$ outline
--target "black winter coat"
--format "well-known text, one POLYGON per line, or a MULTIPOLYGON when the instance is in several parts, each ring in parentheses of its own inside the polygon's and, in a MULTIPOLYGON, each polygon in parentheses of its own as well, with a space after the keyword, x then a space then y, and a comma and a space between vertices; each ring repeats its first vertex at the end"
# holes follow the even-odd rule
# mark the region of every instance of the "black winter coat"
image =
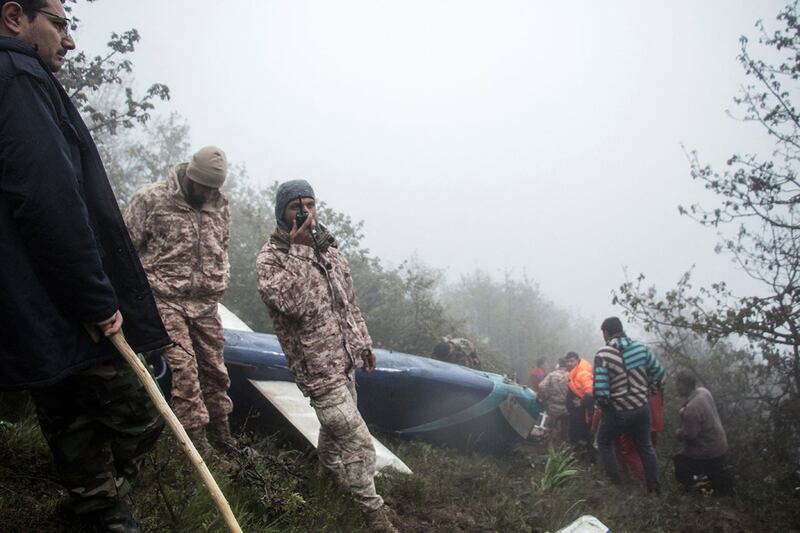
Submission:
POLYGON ((0 37, 0 390, 49 385, 81 369, 118 356, 107 339, 93 344, 82 324, 109 319, 118 308, 124 317, 123 331, 135 351, 148 351, 167 346, 170 342, 160 318, 144 272, 133 247, 95 145, 86 126, 61 85, 40 60, 31 45, 16 39, 0 37))

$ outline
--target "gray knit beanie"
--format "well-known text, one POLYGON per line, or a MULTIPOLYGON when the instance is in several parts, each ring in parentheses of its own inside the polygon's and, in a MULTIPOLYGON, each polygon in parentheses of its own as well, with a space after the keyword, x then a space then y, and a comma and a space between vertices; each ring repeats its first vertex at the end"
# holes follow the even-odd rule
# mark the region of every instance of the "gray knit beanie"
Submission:
POLYGON ((275 216, 278 226, 288 230, 291 226, 287 225, 284 220, 284 214, 286 207, 290 202, 298 197, 309 198, 315 199, 314 190, 306 180, 299 179, 297 180, 291 180, 280 184, 277 190, 275 204, 275 216))
POLYGON ((195 153, 188 165, 186 172, 187 177, 191 180, 201 185, 214 188, 220 188, 223 184, 225 180, 227 172, 227 162, 225 154, 221 149, 214 146, 206 146, 195 153))

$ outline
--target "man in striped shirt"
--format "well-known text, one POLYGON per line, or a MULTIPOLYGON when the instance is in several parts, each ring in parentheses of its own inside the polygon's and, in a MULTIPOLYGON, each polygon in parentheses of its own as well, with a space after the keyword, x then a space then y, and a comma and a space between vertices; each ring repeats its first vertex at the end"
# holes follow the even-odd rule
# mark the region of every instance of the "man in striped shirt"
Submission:
POLYGON ((597 436, 597 442, 604 469, 613 483, 622 484, 613 447, 613 440, 624 433, 630 436, 643 464, 648 492, 660 493, 657 460, 650 436, 650 413, 648 403, 649 395, 655 392, 664 375, 664 370, 646 346, 627 337, 618 317, 610 317, 603 322, 601 328, 606 345, 597 352, 594 361, 594 373, 593 396, 601 411, 601 418, 597 436))

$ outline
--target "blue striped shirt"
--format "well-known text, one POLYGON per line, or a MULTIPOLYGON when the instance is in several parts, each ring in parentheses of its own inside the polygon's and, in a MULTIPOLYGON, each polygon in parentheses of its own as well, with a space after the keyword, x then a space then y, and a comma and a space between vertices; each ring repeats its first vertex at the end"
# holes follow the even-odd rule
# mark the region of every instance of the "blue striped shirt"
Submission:
POLYGON ((632 410, 647 404, 651 390, 663 379, 664 371, 660 364, 644 344, 625 337, 615 337, 609 341, 608 345, 598 350, 594 360, 594 373, 593 396, 599 403, 609 405, 618 410, 632 410))

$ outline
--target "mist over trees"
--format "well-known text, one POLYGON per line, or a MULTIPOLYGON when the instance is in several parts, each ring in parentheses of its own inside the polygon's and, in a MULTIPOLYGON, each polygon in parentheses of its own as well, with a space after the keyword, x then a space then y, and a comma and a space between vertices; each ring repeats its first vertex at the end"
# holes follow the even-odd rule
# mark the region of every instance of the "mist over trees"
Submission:
MULTIPOLYGON (((750 295, 735 294, 726 279, 705 287, 694 287, 690 270, 674 287, 664 292, 650 286, 644 274, 623 283, 612 297, 629 321, 643 326, 659 359, 668 367, 665 412, 667 427, 659 453, 664 461, 674 444, 671 433, 681 402, 669 383, 676 368, 688 368, 712 391, 727 431, 739 498, 757 513, 781 512, 781 518, 796 517, 800 482, 800 323, 800 186, 797 170, 800 153, 800 113, 797 109, 800 68, 800 23, 796 1, 779 12, 775 26, 758 21, 756 42, 743 37, 738 60, 748 81, 734 100, 741 120, 759 125, 775 145, 770 154, 745 153, 732 155, 721 169, 703 162, 701 151, 687 151, 690 176, 716 196, 716 203, 705 205, 689 203, 679 212, 722 236, 716 252, 729 255, 761 289, 750 295)), ((329 227, 351 264, 356 292, 376 347, 427 355, 443 336, 465 336, 477 344, 484 369, 514 376, 526 384, 528 369, 541 357, 551 365, 568 350, 590 359, 601 342, 599 327, 552 301, 531 276, 510 271, 499 276, 479 269, 453 280, 415 256, 398 265, 389 265, 366 248, 363 230, 368 221, 356 221, 320 200, 319 219, 329 227)), ((189 122, 179 114, 158 114, 158 102, 169 99, 169 87, 153 81, 143 93, 136 90, 133 56, 139 36, 135 29, 111 35, 107 52, 92 57, 87 50, 70 56, 60 76, 90 126, 122 209, 138 187, 164 178, 171 165, 188 160, 194 150, 189 122)), ((274 200, 277 182, 265 186, 249 175, 245 162, 231 162, 226 188, 232 217, 230 255, 232 278, 224 303, 257 331, 274 331, 256 289, 255 257, 275 227, 274 200)))
MULTIPOLYGON (((163 83, 153 83, 141 95, 136 95, 132 85, 133 62, 130 57, 141 37, 137 29, 133 28, 120 33, 112 32, 104 52, 94 56, 83 50, 78 50, 70 55, 64 66, 57 75, 71 99, 83 116, 90 131, 95 135, 105 132, 113 135, 119 131, 132 128, 136 125, 145 125, 148 121, 156 103, 170 98, 169 88, 163 83)), ((76 29, 80 20, 73 15, 73 4, 78 4, 80 0, 66 0, 64 8, 66 12, 72 16, 72 30, 76 29)))
POLYGON ((521 376, 526 373, 537 359, 544 358, 551 368, 567 351, 575 351, 584 357, 591 359, 595 349, 600 346, 599 324, 591 324, 586 320, 575 316, 548 299, 533 280, 524 274, 518 278, 507 272, 501 280, 495 280, 485 271, 475 270, 444 290, 443 297, 448 313, 462 322, 467 330, 482 344, 497 352, 497 362, 521 376))
MULTIPOLYGON (((319 219, 332 231, 351 264, 356 292, 376 346, 394 350, 429 355, 434 345, 447 335, 469 337, 478 346, 485 369, 524 377, 537 358, 544 357, 552 364, 568 350, 589 352, 598 342, 587 340, 587 332, 597 330, 546 299, 534 282, 526 277, 518 280, 507 274, 502 282, 494 281, 487 273, 477 272, 449 285, 443 273, 432 268, 416 257, 395 266, 386 265, 363 246, 363 221, 356 222, 350 217, 331 208, 322 198, 318 203, 319 219)), ((230 164, 229 176, 224 187, 230 201, 231 219, 230 257, 232 276, 224 303, 256 330, 271 332, 272 326, 256 290, 255 257, 275 227, 274 201, 277 182, 267 187, 257 185, 249 176, 245 164, 230 164)), ((100 128, 94 134, 120 205, 124 208, 135 191, 144 184, 163 179, 171 166, 191 158, 190 128, 185 119, 174 113, 168 116, 149 116, 141 122, 128 124, 116 129, 100 128)), ((113 96, 122 94, 113 87, 99 89, 86 96, 86 107, 94 112, 115 106, 113 96)), ((116 103, 124 105, 124 97, 116 103)))
MULTIPOLYGON (((485 369, 518 376, 525 383, 525 375, 538 357, 545 357, 552 364, 568 350, 589 352, 598 342, 586 340, 592 327, 546 299, 535 283, 524 275, 519 281, 507 274, 501 283, 493 280, 486 272, 477 272, 449 285, 443 273, 413 257, 397 266, 386 265, 363 245, 363 223, 329 207, 322 198, 318 203, 318 217, 332 231, 351 264, 356 292, 376 347, 427 355, 444 336, 466 336, 476 343, 485 369)), ((123 210, 137 188, 164 178, 171 166, 189 159, 192 151, 189 123, 178 114, 154 115, 156 102, 169 99, 169 87, 153 82, 145 92, 137 94, 132 56, 140 37, 135 29, 112 34, 106 52, 93 56, 84 50, 70 57, 59 76, 93 132, 116 196, 123 210)), ((245 163, 229 162, 229 176, 224 187, 230 201, 231 221, 230 257, 232 280, 223 302, 257 331, 274 331, 256 289, 255 257, 275 227, 274 200, 277 183, 262 187, 249 177, 245 163)))
POLYGON ((728 413, 727 423, 737 425, 736 439, 749 438, 751 446, 777 462, 769 468, 780 482, 795 486, 800 455, 800 247, 800 184, 797 173, 800 160, 800 114, 797 109, 800 60, 800 27, 796 2, 791 2, 777 16, 777 30, 758 20, 756 48, 743 36, 738 60, 748 81, 734 99, 741 121, 758 124, 775 145, 770 154, 746 153, 732 155, 722 170, 703 163, 696 150, 689 153, 691 176, 716 196, 717 204, 680 207, 680 212, 722 236, 715 251, 729 255, 744 273, 757 282, 760 289, 751 295, 736 295, 724 279, 707 287, 694 288, 690 272, 685 273, 675 288, 662 293, 647 285, 644 275, 622 284, 614 300, 660 340, 664 356, 676 365, 690 368, 726 402, 719 402, 728 413))

